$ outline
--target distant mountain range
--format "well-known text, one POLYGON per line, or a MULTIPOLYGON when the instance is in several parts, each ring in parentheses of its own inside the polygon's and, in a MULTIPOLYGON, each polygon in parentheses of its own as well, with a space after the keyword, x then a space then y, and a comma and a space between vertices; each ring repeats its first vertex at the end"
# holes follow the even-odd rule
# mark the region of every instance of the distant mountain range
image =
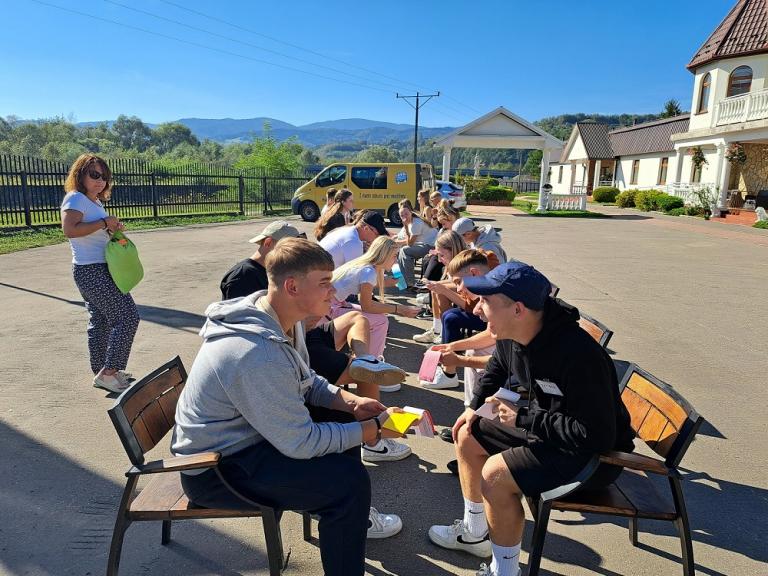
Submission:
MULTIPOLYGON (((413 138, 413 125, 399 124, 356 118, 326 121, 297 126, 272 118, 261 117, 246 119, 216 119, 184 118, 176 121, 185 125, 201 140, 209 139, 223 143, 240 142, 249 142, 256 136, 261 136, 265 121, 271 124, 272 136, 280 142, 294 136, 304 145, 313 147, 331 143, 357 141, 372 144, 380 144, 394 141, 407 141, 413 138)), ((455 130, 451 127, 432 128, 419 126, 419 136, 425 138, 433 138, 455 130)), ((81 122, 79 126, 95 125, 100 122, 81 122)), ((106 121, 111 125, 112 121, 106 121)), ((152 127, 156 125, 147 124, 152 127)))

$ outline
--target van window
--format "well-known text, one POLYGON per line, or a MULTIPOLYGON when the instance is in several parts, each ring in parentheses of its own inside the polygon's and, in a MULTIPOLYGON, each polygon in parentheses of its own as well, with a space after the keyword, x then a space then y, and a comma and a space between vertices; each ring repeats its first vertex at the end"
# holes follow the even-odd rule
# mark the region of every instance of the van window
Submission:
POLYGON ((351 180, 359 189, 387 189, 387 167, 353 167, 351 173, 351 180))
POLYGON ((346 166, 331 166, 319 174, 316 179, 316 185, 320 187, 326 187, 342 183, 346 177, 346 166))

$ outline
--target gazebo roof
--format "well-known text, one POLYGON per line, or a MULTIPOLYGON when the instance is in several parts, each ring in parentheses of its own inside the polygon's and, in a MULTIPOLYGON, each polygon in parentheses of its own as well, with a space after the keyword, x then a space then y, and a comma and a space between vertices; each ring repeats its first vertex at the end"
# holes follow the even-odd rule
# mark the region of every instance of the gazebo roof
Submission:
POLYGON ((549 148, 558 150, 552 155, 557 157, 564 143, 540 128, 512 113, 504 107, 499 107, 491 112, 436 140, 434 144, 448 148, 480 148, 521 149, 538 149, 549 148))

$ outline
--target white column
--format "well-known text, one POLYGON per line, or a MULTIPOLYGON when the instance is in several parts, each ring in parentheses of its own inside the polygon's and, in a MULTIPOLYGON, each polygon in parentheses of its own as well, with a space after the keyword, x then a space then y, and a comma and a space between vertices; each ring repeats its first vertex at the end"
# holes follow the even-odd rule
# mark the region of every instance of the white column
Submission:
POLYGON ((601 160, 596 160, 595 165, 594 175, 593 182, 593 189, 599 187, 600 180, 601 160))
POLYGON ((550 148, 544 148, 542 152, 542 156, 540 178, 539 201, 537 211, 541 212, 546 211, 546 198, 547 194, 544 189, 544 185, 547 184, 547 178, 549 170, 550 154, 550 148))
POLYGON ((716 182, 719 188, 719 195, 716 205, 713 209, 713 216, 719 216, 721 209, 726 207, 728 194, 728 185, 730 177, 730 163, 725 160, 725 152, 728 145, 724 142, 717 146, 718 155, 717 156, 717 177, 716 182))
POLYGON ((451 147, 446 146, 444 149, 442 168, 442 179, 447 182, 449 181, 450 171, 451 151, 451 147))
POLYGON ((682 148, 677 148, 676 163, 676 174, 674 183, 677 184, 682 183, 682 174, 683 162, 686 149, 681 147, 682 148))

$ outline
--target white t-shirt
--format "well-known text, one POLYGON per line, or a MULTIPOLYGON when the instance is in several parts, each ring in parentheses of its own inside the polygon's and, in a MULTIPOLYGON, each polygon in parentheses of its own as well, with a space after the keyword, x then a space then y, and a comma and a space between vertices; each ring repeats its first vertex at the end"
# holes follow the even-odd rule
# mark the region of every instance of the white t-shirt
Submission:
POLYGON ((353 226, 345 226, 333 230, 324 237, 319 243, 324 249, 332 255, 336 269, 345 263, 363 255, 364 251, 364 246, 362 241, 359 236, 357 229, 353 226))
MULTIPOLYGON (((73 257, 73 264, 82 265, 100 263, 105 263, 105 248, 109 240, 109 235, 105 229, 100 229, 88 235, 69 239, 73 257)), ((62 212, 66 210, 74 210, 83 213, 82 223, 90 223, 109 216, 100 201, 92 202, 85 194, 75 191, 66 194, 62 202, 61 208, 62 212)))
POLYGON ((351 270, 343 277, 334 282, 334 288, 336 288, 336 293, 335 298, 340 301, 344 301, 351 295, 360 293, 360 286, 363 284, 370 284, 375 287, 377 284, 377 274, 374 266, 369 265, 364 266, 351 270))
MULTIPOLYGON (((430 245, 434 245, 437 237, 438 230, 429 226, 420 218, 414 216, 412 222, 408 225, 411 236, 414 240, 413 244, 417 244, 421 243, 430 245)), ((399 232, 397 238, 404 241, 407 238, 404 226, 399 232)))

